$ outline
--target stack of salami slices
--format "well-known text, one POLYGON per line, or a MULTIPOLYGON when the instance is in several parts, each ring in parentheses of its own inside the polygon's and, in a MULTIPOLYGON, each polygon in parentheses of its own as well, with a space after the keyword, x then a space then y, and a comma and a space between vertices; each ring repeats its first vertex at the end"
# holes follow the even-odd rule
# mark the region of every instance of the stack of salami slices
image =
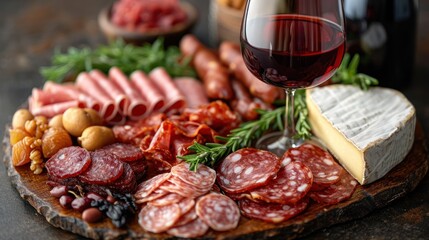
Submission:
POLYGON ((218 167, 217 181, 222 190, 231 198, 237 200, 242 214, 248 217, 274 223, 282 222, 295 216, 306 209, 311 199, 321 204, 335 204, 351 197, 356 187, 357 183, 333 158, 328 152, 314 145, 304 144, 297 148, 289 149, 280 160, 276 155, 266 151, 252 148, 247 148, 236 151, 225 158, 218 167))
POLYGON ((239 208, 233 200, 226 196, 219 193, 219 189, 214 185, 216 178, 216 172, 212 169, 203 165, 199 165, 196 171, 189 171, 189 164, 183 162, 171 168, 171 172, 161 174, 141 183, 137 188, 135 195, 136 203, 143 204, 142 208, 139 214, 139 224, 147 231, 157 233, 166 232, 174 236, 188 238, 203 236, 210 228, 217 231, 225 231, 233 229, 237 227, 240 217, 239 208))
POLYGON ((80 147, 75 146, 64 148, 59 151, 46 162, 46 167, 51 183, 70 186, 80 185, 84 190, 98 193, 102 195, 107 195, 108 191, 113 192, 124 193, 133 192, 136 187, 138 179, 142 177, 146 170, 146 164, 143 157, 143 153, 139 148, 129 144, 115 143, 98 150, 90 152, 80 147))

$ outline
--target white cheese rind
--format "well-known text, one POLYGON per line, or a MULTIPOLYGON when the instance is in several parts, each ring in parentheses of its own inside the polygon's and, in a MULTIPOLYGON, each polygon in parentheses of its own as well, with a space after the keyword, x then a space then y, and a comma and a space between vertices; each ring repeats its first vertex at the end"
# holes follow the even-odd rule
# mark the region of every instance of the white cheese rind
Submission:
POLYGON ((358 87, 347 85, 331 85, 331 86, 316 88, 307 90, 307 102, 309 113, 309 120, 315 135, 324 142, 330 151, 347 170, 362 184, 366 184, 376 181, 382 177, 403 160, 410 150, 413 144, 416 120, 415 109, 411 103, 399 92, 392 89, 377 87, 372 88, 368 91, 362 91, 358 87))

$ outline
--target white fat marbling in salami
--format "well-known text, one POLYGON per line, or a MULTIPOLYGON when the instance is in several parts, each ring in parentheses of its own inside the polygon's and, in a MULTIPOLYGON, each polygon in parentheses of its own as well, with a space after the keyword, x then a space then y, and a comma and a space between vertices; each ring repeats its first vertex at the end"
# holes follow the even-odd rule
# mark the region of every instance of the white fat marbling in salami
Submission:
POLYGON ((198 166, 196 171, 189 171, 190 164, 183 162, 179 164, 171 168, 171 174, 179 178, 186 183, 194 186, 198 188, 206 190, 206 189, 210 189, 213 185, 216 179, 216 171, 206 166, 201 164, 198 166))
POLYGON ((46 162, 46 167, 48 174, 56 178, 60 178, 61 179, 75 177, 87 170, 91 164, 91 160, 90 153, 85 149, 80 147, 72 146, 71 147, 63 148, 60 150, 46 162))
POLYGON ((200 218, 208 225, 214 230, 219 231, 225 231, 233 229, 237 227, 240 217, 240 212, 236 203, 230 198, 224 195, 216 193, 211 193, 202 197, 197 201, 196 208, 196 212, 199 218, 200 218))
POLYGON ((280 167, 280 161, 276 155, 267 151, 251 148, 244 148, 232 153, 225 158, 220 164, 217 171, 218 174, 217 179, 219 186, 225 191, 229 193, 241 193, 267 184, 277 173, 280 167))
POLYGON ((168 194, 149 202, 149 204, 157 206, 163 206, 175 203, 177 203, 184 199, 184 197, 178 194, 174 193, 168 193, 168 194))
POLYGON ((164 173, 156 176, 139 184, 137 187, 136 193, 134 195, 137 201, 144 198, 148 196, 157 189, 158 189, 159 186, 170 178, 170 173, 164 173))
POLYGON ((147 231, 155 233, 160 233, 165 231, 171 228, 181 216, 181 212, 180 208, 178 204, 173 204, 162 206, 155 206, 149 204, 142 208, 139 214, 139 223, 142 228, 147 231))
POLYGON ((116 158, 116 156, 108 152, 100 150, 98 150, 90 153, 91 159, 91 165, 87 171, 78 176, 82 182, 90 184, 107 185, 113 182, 121 177, 124 172, 124 167, 123 163, 116 158))
POLYGON ((174 227, 168 230, 167 233, 174 236, 184 238, 193 238, 202 236, 206 233, 209 228, 209 226, 200 219, 196 218, 185 224, 180 226, 174 227))
POLYGON ((301 200, 308 193, 311 188, 313 180, 313 175, 309 168, 303 164, 299 162, 290 162, 289 164, 281 168, 280 169, 276 177, 265 186, 255 189, 251 190, 250 194, 253 199, 261 200, 266 202, 270 202, 284 204, 294 204, 301 200))

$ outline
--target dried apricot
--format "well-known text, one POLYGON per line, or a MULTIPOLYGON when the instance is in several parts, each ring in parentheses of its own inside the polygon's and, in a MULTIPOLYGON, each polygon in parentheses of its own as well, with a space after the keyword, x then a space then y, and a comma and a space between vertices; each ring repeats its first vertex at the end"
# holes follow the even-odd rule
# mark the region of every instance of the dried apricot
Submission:
POLYGON ((10 142, 11 146, 15 145, 17 142, 21 141, 24 137, 29 136, 31 135, 23 129, 25 128, 19 127, 18 128, 10 129, 9 132, 10 138, 10 142))
POLYGON ((24 139, 20 141, 13 145, 12 150, 12 162, 14 166, 21 166, 26 164, 30 162, 31 161, 30 156, 31 149, 29 145, 27 145, 25 140, 24 139))
POLYGON ((59 151, 61 149, 67 147, 72 146, 72 140, 70 136, 67 131, 62 128, 54 127, 49 127, 44 133, 42 139, 42 149, 43 155, 45 158, 49 158, 59 151))

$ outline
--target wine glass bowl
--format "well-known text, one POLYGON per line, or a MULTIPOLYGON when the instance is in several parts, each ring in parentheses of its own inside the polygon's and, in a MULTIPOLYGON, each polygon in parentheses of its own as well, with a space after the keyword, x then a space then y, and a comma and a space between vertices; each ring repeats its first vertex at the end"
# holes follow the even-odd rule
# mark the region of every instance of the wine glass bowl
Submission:
POLYGON ((257 78, 266 83, 285 89, 286 93, 286 105, 285 130, 280 133, 273 133, 260 139, 257 144, 260 148, 269 150, 279 155, 291 147, 296 147, 304 141, 296 137, 293 110, 295 90, 304 88, 315 87, 331 78, 340 65, 345 51, 345 33, 342 0, 248 0, 243 18, 240 37, 242 52, 246 66, 257 78))

